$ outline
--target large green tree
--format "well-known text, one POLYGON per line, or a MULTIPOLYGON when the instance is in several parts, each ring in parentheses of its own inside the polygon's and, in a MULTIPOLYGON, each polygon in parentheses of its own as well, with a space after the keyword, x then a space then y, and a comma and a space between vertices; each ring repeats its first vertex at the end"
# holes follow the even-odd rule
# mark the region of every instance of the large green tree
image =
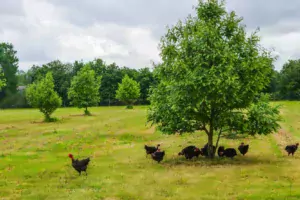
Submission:
POLYGON ((74 76, 71 82, 71 87, 69 88, 68 95, 69 99, 71 100, 71 104, 78 107, 79 108, 85 108, 85 115, 90 115, 90 112, 88 111, 88 107, 94 106, 98 104, 100 101, 99 89, 101 85, 101 76, 97 76, 95 75, 95 71, 91 68, 90 64, 87 64, 79 70, 76 76, 74 76))
POLYGON ((17 52, 14 50, 14 46, 10 43, 0 43, 0 63, 2 70, 3 68, 4 77, 6 81, 6 85, 4 86, 2 91, 0 94, 0 98, 7 97, 17 92, 17 83, 18 82, 16 74, 18 70, 18 61, 19 61, 16 55, 17 52))
POLYGON ((132 108, 133 103, 139 98, 140 94, 140 85, 136 81, 131 78, 126 74, 122 80, 122 82, 118 84, 118 89, 116 92, 116 98, 121 101, 125 102, 127 104, 127 108, 132 108))
MULTIPOLYGON (((213 143, 213 138, 216 132, 218 136, 216 144, 217 147, 220 135, 228 130, 237 128, 244 133, 250 131, 260 134, 267 134, 279 128, 277 123, 269 124, 272 128, 262 131, 257 127, 236 125, 236 119, 242 120, 248 124, 260 118, 250 118, 251 111, 245 111, 249 106, 257 105, 254 101, 259 94, 269 83, 269 76, 273 69, 271 53, 259 45, 259 39, 255 31, 247 38, 245 27, 239 23, 243 21, 233 11, 227 14, 224 1, 210 0, 208 1, 200 1, 195 8, 196 17, 188 16, 184 23, 180 21, 173 27, 168 29, 167 33, 161 40, 160 46, 162 62, 155 67, 154 74, 160 81, 158 86, 154 87, 150 98, 151 104, 148 115, 148 121, 156 124, 161 131, 169 134, 199 131, 206 133, 208 142, 209 157, 214 158, 213 143)), ((265 109, 260 114, 267 117, 266 113, 277 111, 278 108, 267 106, 261 106, 265 109)))
POLYGON ((49 71, 44 78, 31 84, 27 87, 25 92, 28 103, 33 107, 37 108, 44 114, 46 123, 47 122, 52 121, 51 115, 57 108, 61 106, 62 102, 62 101, 58 94, 55 92, 54 87, 54 82, 51 71, 50 73, 49 71))

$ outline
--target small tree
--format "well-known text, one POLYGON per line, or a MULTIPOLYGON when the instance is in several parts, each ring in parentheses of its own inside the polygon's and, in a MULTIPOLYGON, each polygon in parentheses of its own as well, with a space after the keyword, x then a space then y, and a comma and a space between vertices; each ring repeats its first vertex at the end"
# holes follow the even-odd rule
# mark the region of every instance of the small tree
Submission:
POLYGON ((132 79, 126 74, 122 80, 122 81, 123 82, 118 84, 118 89, 116 92, 116 98, 121 101, 125 102, 127 105, 127 109, 132 109, 133 107, 133 103, 139 98, 140 94, 140 85, 136 81, 132 79))
POLYGON ((173 28, 169 28, 166 35, 162 39, 160 44, 162 63, 155 67, 154 73, 160 82, 152 91, 150 98, 151 103, 147 120, 157 125, 162 132, 171 134, 178 133, 201 131, 207 135, 209 157, 213 158, 215 153, 213 149, 213 136, 217 133, 216 148, 221 134, 233 130, 246 133, 268 134, 277 129, 278 113, 278 107, 272 108, 267 104, 253 104, 255 99, 259 94, 269 83, 269 77, 272 71, 274 59, 269 51, 262 48, 259 44, 259 39, 255 32, 247 38, 245 27, 239 24, 242 19, 237 17, 234 12, 227 13, 224 2, 216 0, 200 1, 195 9, 198 14, 194 17, 189 16, 184 23, 180 21, 173 28), (250 125, 257 122, 261 125, 267 122, 270 128, 265 129, 250 125), (262 109, 260 113, 256 111, 257 106, 262 109), (246 111, 252 105, 251 110, 246 111))
POLYGON ((54 84, 52 75, 51 71, 46 74, 46 77, 37 82, 35 82, 27 87, 25 93, 26 91, 26 98, 29 104, 33 107, 37 108, 44 114, 46 122, 53 121, 51 117, 51 115, 57 108, 61 106, 62 102, 61 98, 59 96, 54 90, 54 84))
POLYGON ((90 65, 88 64, 87 64, 79 70, 76 76, 74 76, 71 82, 71 86, 69 89, 68 93, 68 97, 71 101, 71 104, 78 107, 79 108, 85 108, 84 112, 86 116, 91 114, 88 110, 88 107, 94 106, 98 104, 100 100, 99 89, 101 85, 101 76, 97 77, 95 75, 95 71, 91 69, 90 65))

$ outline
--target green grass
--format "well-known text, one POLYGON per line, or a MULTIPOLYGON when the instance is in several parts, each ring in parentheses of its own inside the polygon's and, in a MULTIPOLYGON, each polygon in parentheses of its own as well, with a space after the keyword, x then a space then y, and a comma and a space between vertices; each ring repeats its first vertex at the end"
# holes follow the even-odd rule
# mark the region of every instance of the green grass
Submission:
POLYGON ((183 200, 250 199, 300 199, 300 173, 299 169, 300 161, 300 154, 296 152, 295 157, 288 157, 283 149, 286 144, 300 141, 300 102, 278 102, 283 104, 282 111, 284 119, 282 123, 282 130, 272 135, 230 139, 221 138, 220 144, 226 147, 237 147, 241 141, 251 144, 248 154, 244 157, 239 154, 234 160, 216 158, 212 162, 202 157, 188 162, 182 157, 178 157, 177 153, 184 147, 192 144, 202 147, 206 142, 206 136, 201 133, 189 134, 181 136, 175 135, 164 135, 145 125, 146 107, 136 107, 132 110, 121 107, 110 107, 91 108, 92 116, 82 116, 83 111, 75 108, 58 109, 54 114, 60 121, 52 123, 42 123, 43 116, 35 109, 0 110, 0 199, 35 199, 39 200, 48 199, 98 199, 117 200, 154 199, 158 200, 177 199, 183 200), (161 148, 166 151, 166 156, 160 165, 150 159, 145 157, 144 144, 155 145, 161 142, 161 148), (89 176, 81 176, 72 168, 68 153, 72 153, 76 159, 91 156, 91 161, 87 171, 89 176))

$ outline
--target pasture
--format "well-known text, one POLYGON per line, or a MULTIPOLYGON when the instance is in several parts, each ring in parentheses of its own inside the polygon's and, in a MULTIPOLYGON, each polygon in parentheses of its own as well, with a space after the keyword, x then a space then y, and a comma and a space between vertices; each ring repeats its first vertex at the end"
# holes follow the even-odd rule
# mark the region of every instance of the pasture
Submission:
POLYGON ((95 199, 118 200, 145 200, 154 199, 159 200, 176 199, 180 200, 253 199, 300 199, 300 151, 296 152, 294 157, 288 157, 284 149, 285 145, 300 141, 300 102, 276 102, 284 105, 281 109, 284 120, 281 124, 282 128, 279 132, 268 136, 229 138, 221 137, 220 145, 237 148, 241 141, 250 144, 249 152, 243 157, 240 153, 233 160, 224 158, 211 161, 203 157, 189 161, 177 155, 182 148, 191 144, 201 147, 206 143, 206 134, 198 133, 182 135, 164 135, 145 125, 147 107, 137 106, 132 110, 127 110, 123 107, 98 107, 89 109, 93 115, 88 117, 80 115, 84 112, 76 108, 60 108, 53 115, 61 120, 54 123, 42 123, 43 116, 35 109, 22 109, 0 110, 0 200, 34 199, 38 200, 51 199, 95 199), (161 143, 161 149, 166 151, 166 155, 160 164, 153 161, 150 157, 146 158, 144 144, 155 145, 161 143), (75 158, 81 159, 90 156, 91 160, 87 170, 88 176, 78 174, 71 166, 71 161, 68 157, 68 153, 72 153, 75 158))

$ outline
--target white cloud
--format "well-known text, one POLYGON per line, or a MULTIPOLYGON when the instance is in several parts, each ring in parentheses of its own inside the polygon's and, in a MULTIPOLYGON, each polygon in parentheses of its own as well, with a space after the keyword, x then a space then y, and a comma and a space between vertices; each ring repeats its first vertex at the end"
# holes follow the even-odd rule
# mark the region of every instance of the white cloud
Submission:
MULTIPOLYGON (((20 69, 28 69, 34 64, 42 64, 57 59, 64 61, 85 60, 91 60, 97 57, 101 58, 108 63, 116 62, 119 66, 126 66, 134 68, 149 66, 151 60, 159 61, 158 43, 160 38, 165 32, 165 26, 176 23, 178 19, 182 19, 194 11, 191 7, 196 4, 197 0, 166 0, 162 1, 130 0, 126 1, 108 0, 97 1, 93 0, 82 1, 78 0, 15 0, 2 2, 0 10, 0 42, 11 42, 16 48, 20 62, 20 69)), ((288 4, 282 0, 276 1, 276 4, 269 0, 264 1, 254 0, 227 0, 227 6, 229 10, 236 10, 237 14, 244 17, 244 22, 250 31, 259 26, 261 30, 262 44, 266 47, 275 47, 275 53, 279 55, 279 59, 276 63, 276 69, 280 69, 286 60, 300 58, 300 23, 298 19, 300 15, 297 9, 300 5, 300 1, 292 0, 288 4)))

